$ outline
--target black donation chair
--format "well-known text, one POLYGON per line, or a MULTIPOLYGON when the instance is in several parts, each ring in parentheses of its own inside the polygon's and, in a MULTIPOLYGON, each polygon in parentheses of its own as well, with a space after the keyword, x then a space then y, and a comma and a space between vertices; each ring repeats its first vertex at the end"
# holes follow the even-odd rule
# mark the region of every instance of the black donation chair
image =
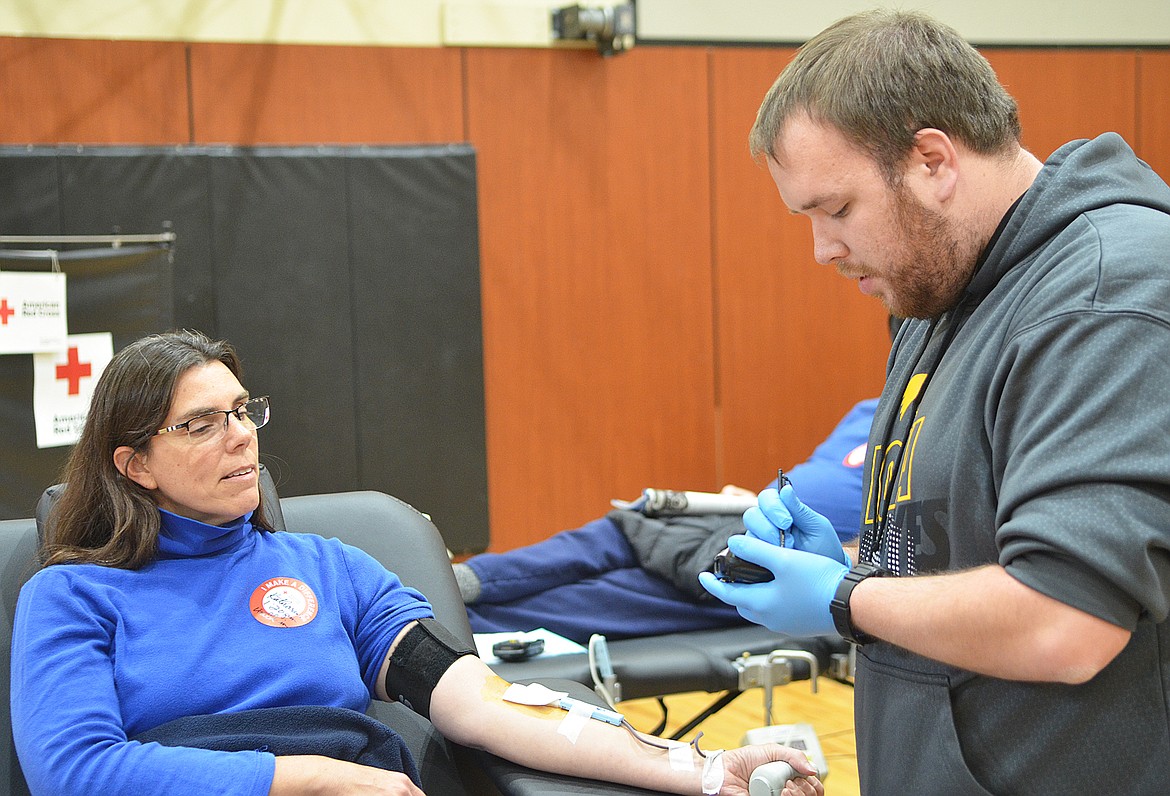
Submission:
MULTIPOLYGON (((367 551, 400 577, 403 582, 420 590, 432 602, 436 615, 452 632, 471 643, 472 636, 443 540, 428 518, 402 501, 378 492, 353 492, 279 498, 265 470, 262 480, 262 496, 267 514, 277 528, 334 537, 367 551)), ((401 705, 374 701, 369 713, 399 732, 410 747, 418 764, 426 792, 442 796, 615 794, 647 795, 650 791, 547 774, 518 766, 478 750, 470 750, 447 742, 430 723, 401 705)), ((0 602, 4 611, 0 629, 5 659, 9 656, 14 612, 20 587, 37 569, 38 519, 0 520, 0 602)), ((16 796, 29 793, 16 756, 10 719, 0 722, 0 791, 16 796)), ((549 686, 602 705, 601 700, 580 683, 543 680, 549 686)), ((46 491, 36 511, 42 523, 59 486, 46 491)), ((7 705, 10 688, 9 666, 3 665, 1 697, 7 705)))

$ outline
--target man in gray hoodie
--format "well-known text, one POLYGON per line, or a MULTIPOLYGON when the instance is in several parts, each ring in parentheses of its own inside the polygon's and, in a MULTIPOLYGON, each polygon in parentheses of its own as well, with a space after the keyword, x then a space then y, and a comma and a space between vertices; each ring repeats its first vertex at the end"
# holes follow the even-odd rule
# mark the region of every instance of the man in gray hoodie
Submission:
POLYGON ((790 491, 766 490, 744 519, 749 534, 731 539, 731 551, 774 572, 773 582, 751 585, 724 583, 703 574, 704 587, 752 620, 795 635, 836 632, 859 643, 855 721, 862 790, 868 794, 1078 793, 1103 787, 1118 793, 1159 793, 1170 783, 1170 253, 1170 189, 1114 133, 1065 145, 1043 164, 1021 147, 1016 106, 984 59, 952 30, 920 14, 873 10, 839 21, 805 45, 767 94, 750 137, 754 154, 764 160, 788 209, 811 220, 817 261, 834 267, 907 321, 896 340, 870 438, 859 561, 853 565, 820 518, 790 491), (787 547, 776 547, 777 528, 789 529, 787 547))

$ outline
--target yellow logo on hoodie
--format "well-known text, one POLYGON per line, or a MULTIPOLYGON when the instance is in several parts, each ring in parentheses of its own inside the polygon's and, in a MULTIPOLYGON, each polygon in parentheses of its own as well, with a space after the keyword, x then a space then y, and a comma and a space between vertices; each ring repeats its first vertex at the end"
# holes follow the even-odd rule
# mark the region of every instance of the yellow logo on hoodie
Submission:
POLYGON ((899 419, 902 419, 907 409, 919 398, 928 374, 924 373, 918 373, 911 377, 907 384, 902 397, 900 406, 899 419))
MULTIPOLYGON (((908 430, 906 440, 889 440, 885 446, 877 445, 870 449, 871 465, 869 473, 869 484, 863 521, 868 526, 880 521, 884 518, 885 511, 892 510, 897 504, 911 500, 911 484, 915 447, 925 418, 917 417, 908 430), (882 512, 875 516, 875 511, 882 512)), ((928 374, 920 373, 911 377, 904 390, 900 405, 899 420, 903 419, 906 412, 921 396, 928 374)))

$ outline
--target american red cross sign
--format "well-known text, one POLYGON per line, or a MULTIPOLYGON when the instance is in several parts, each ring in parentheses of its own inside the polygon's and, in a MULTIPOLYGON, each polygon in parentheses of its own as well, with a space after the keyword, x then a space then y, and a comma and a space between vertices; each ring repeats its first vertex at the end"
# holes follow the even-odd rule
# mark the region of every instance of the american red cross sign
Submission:
POLYGON ((68 395, 78 395, 80 391, 80 379, 92 376, 92 367, 91 363, 80 361, 77 346, 70 346, 68 350, 66 363, 57 365, 55 371, 57 380, 65 380, 69 381, 68 395))
POLYGON ((66 296, 66 275, 62 273, 2 271, 0 275, 0 355, 45 352, 60 352, 65 348, 68 331, 66 296))
POLYGON ((88 412, 90 400, 97 381, 113 355, 112 335, 108 332, 69 335, 64 346, 54 352, 37 353, 33 355, 34 384, 33 399, 38 449, 73 444, 78 440, 88 412))

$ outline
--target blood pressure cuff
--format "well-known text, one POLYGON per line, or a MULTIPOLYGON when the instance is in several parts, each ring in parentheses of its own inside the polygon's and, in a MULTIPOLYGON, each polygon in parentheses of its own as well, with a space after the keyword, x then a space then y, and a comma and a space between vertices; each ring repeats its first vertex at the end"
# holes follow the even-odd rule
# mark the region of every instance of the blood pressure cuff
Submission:
POLYGON ((428 618, 421 620, 402 637, 392 653, 385 681, 385 690, 392 699, 402 703, 428 720, 431 694, 442 676, 456 660, 465 655, 477 655, 475 648, 460 640, 435 619, 428 618))

